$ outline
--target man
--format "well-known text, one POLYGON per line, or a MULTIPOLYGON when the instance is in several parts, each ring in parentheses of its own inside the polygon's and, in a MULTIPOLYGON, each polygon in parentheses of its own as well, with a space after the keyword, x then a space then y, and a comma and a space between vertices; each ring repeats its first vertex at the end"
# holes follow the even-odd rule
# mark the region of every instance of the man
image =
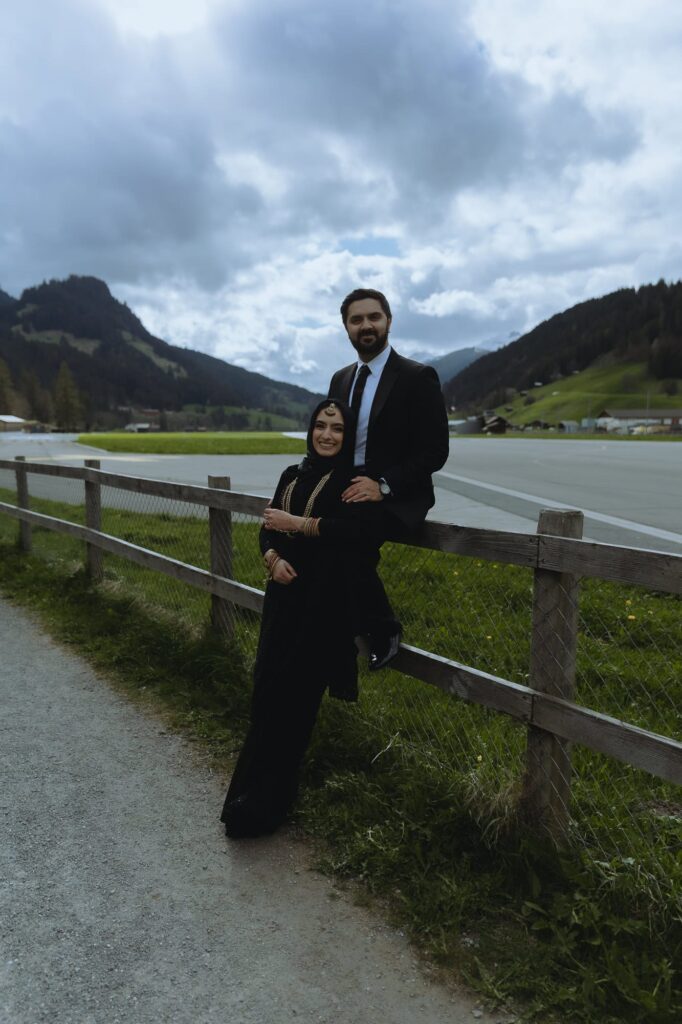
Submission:
MULTIPOLYGON (((434 369, 399 355, 388 343, 392 318, 389 304, 383 293, 362 287, 350 293, 341 304, 341 316, 350 340, 358 355, 357 361, 333 374, 328 397, 346 401, 357 414, 357 427, 354 477, 341 498, 348 502, 385 502, 390 537, 404 538, 406 533, 419 527, 435 500, 431 474, 442 467, 449 453, 449 436, 446 411, 438 377, 434 369)), ((400 642, 400 626, 394 615, 377 574, 368 566, 358 587, 366 602, 367 616, 373 623, 369 633, 371 651, 369 661, 371 669, 382 668, 397 654, 400 642)))
POLYGON ((341 316, 350 340, 358 355, 357 361, 335 373, 330 383, 329 396, 347 401, 355 411, 358 419, 355 459, 356 474, 343 496, 344 501, 386 501, 386 510, 396 522, 396 535, 416 529, 424 520, 435 499, 431 475, 443 466, 449 453, 449 436, 446 411, 437 373, 434 369, 399 355, 388 343, 392 318, 389 304, 383 293, 362 287, 350 293, 341 304, 341 316))

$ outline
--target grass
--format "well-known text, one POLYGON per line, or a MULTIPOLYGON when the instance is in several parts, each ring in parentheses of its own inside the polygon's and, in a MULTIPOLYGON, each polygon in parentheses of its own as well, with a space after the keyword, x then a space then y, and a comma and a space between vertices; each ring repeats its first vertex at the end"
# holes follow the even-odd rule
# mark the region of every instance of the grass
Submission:
POLYGON ((279 433, 251 432, 223 432, 161 433, 139 434, 122 432, 118 433, 84 434, 79 436, 78 442, 109 451, 154 454, 207 454, 230 455, 279 454, 303 454, 305 450, 305 441, 287 437, 279 433))
POLYGON ((604 408, 646 408, 657 409, 680 408, 682 404, 682 380, 675 380, 679 392, 672 396, 662 391, 663 382, 650 376, 644 363, 593 366, 577 374, 528 390, 528 396, 535 400, 526 406, 524 396, 517 395, 513 400, 498 407, 497 411, 518 425, 525 425, 537 419, 556 424, 562 420, 580 420, 587 417, 597 417, 604 408))
POLYGON ((546 429, 533 429, 524 431, 516 430, 508 430, 503 434, 492 434, 475 433, 450 435, 457 440, 470 438, 495 437, 523 439, 544 439, 581 441, 586 440, 602 442, 608 441, 663 442, 682 442, 682 433, 674 434, 628 435, 612 433, 597 433, 581 432, 569 433, 562 431, 546 429))
MULTIPOLYGON (((495 1002, 524 1004, 524 1019, 619 1024, 624 1021, 672 1023, 682 1014, 682 801, 674 786, 576 747, 573 818, 568 848, 558 854, 522 827, 515 809, 524 754, 524 731, 509 720, 390 671, 378 678, 363 674, 361 704, 354 708, 326 700, 306 768, 297 826, 316 840, 321 868, 359 881, 430 956, 495 1002)), ((235 642, 225 647, 207 632, 208 597, 168 579, 107 555, 105 583, 92 589, 81 571, 82 547, 73 540, 35 529, 33 556, 20 556, 15 549, 16 523, 0 516, 0 584, 6 594, 38 610, 56 636, 75 646, 134 693, 157 702, 181 729, 189 730, 227 763, 244 730, 248 705, 248 675, 258 629, 257 616, 237 611, 235 642)), ((520 682, 527 680, 531 574, 522 568, 387 545, 382 569, 409 642, 520 682)), ((682 666, 679 598, 590 580, 583 584, 577 699, 584 704, 671 736, 682 731, 682 666)), ((202 566, 209 564, 205 518, 159 513, 159 502, 146 512, 104 509, 104 530, 202 566)), ((244 582, 261 586, 262 570, 255 546, 255 523, 234 516, 235 575, 244 582)), ((82 523, 80 507, 36 500, 34 508, 82 523)))

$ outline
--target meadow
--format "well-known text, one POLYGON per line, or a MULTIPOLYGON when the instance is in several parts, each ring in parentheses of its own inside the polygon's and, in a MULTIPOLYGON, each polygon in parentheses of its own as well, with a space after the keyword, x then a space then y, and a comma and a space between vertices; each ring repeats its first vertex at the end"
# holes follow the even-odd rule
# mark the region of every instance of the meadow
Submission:
MULTIPOLYGON (((376 677, 363 671, 359 706, 326 701, 306 769, 296 828, 315 842, 319 867, 354 882, 436 962, 478 989, 492 1004, 524 1007, 519 1019, 604 1024, 628 1021, 674 1022, 682 1013, 682 802, 678 788, 583 748, 575 747, 572 817, 568 844, 558 852, 526 828, 516 812, 524 761, 525 731, 510 719, 460 701, 390 670, 376 677)), ((207 631, 210 599, 200 592, 112 556, 105 556, 105 582, 93 588, 82 571, 83 546, 71 539, 36 529, 31 557, 16 552, 17 524, 0 514, 0 584, 5 594, 38 610, 52 633, 80 650, 135 697, 153 702, 174 724, 210 748, 226 774, 245 727, 258 616, 236 608, 234 639, 226 644, 207 631)), ((524 568, 387 544, 381 569, 409 643, 519 682, 527 681, 532 573, 524 568)), ((591 580, 582 582, 577 701, 640 726, 674 736, 682 735, 682 632, 679 598, 591 580)), ((144 510, 103 509, 102 530, 207 569, 209 555, 205 510, 151 500, 144 510)), ((264 575, 256 545, 257 522, 234 515, 235 578, 260 588, 264 575)), ((82 507, 35 499, 35 510, 83 523, 82 507)), ((0 500, 14 501, 13 491, 2 491, 0 500)))
POLYGON ((279 433, 265 432, 230 432, 142 433, 120 432, 116 433, 92 433, 79 435, 78 442, 112 452, 124 452, 154 454, 204 454, 227 455, 279 454, 304 454, 305 442, 279 433))
POLYGON ((594 365, 579 373, 528 389, 526 397, 518 394, 509 401, 497 407, 497 411, 516 425, 525 425, 537 419, 556 424, 562 420, 580 421, 584 418, 598 417, 605 408, 638 409, 657 409, 680 408, 682 404, 682 380, 660 381, 649 374, 645 363, 617 364, 608 363, 600 365, 594 365), (663 390, 665 386, 674 393, 663 390))

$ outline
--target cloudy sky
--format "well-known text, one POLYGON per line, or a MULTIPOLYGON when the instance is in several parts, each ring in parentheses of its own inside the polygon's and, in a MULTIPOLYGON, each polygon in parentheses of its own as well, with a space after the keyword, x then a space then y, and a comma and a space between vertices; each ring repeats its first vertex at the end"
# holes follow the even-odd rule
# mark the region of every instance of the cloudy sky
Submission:
POLYGON ((682 10, 679 0, 619 0, 617 5, 571 0, 262 0, 7 0, 0 43, 0 287, 16 296, 27 286, 72 273, 99 275, 157 336, 220 356, 239 365, 319 390, 350 354, 337 312, 343 294, 362 283, 387 291, 394 310, 393 344, 406 354, 444 353, 466 345, 506 339, 576 302, 622 287, 682 276, 682 10))

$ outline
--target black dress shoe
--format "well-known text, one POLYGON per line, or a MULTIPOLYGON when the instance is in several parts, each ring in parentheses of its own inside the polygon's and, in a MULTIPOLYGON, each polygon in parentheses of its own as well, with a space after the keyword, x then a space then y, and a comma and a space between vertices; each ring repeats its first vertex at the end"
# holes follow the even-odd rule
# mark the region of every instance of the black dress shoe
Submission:
POLYGON ((388 665, 395 657, 398 653, 401 639, 401 631, 399 630, 380 641, 374 643, 369 655, 368 666, 370 671, 377 671, 388 665))

